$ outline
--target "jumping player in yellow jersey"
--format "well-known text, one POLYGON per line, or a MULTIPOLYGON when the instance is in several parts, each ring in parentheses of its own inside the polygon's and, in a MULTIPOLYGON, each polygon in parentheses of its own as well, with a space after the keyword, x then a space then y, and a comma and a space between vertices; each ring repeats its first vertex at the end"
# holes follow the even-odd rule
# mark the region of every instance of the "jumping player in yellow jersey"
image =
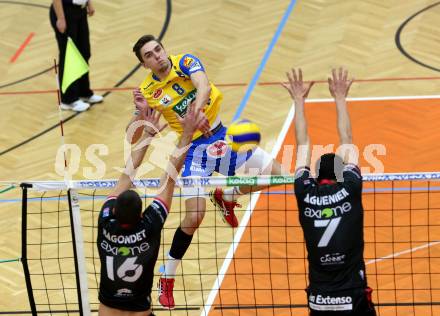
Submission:
MULTIPOLYGON (((202 63, 197 57, 190 54, 168 55, 161 43, 151 35, 145 35, 140 38, 134 46, 133 50, 142 65, 151 71, 141 85, 138 94, 142 94, 146 98, 141 102, 135 102, 137 110, 131 122, 142 119, 144 108, 149 107, 161 111, 171 128, 178 133, 182 133, 182 126, 176 117, 176 113, 181 117, 185 116, 189 104, 194 103, 196 111, 201 115, 192 143, 187 155, 182 173, 182 177, 193 176, 207 177, 212 175, 214 171, 228 176, 235 175, 236 171, 258 170, 257 174, 274 174, 278 175, 282 173, 280 164, 260 148, 246 153, 235 153, 229 148, 224 140, 226 129, 222 124, 219 116, 222 93, 209 81, 202 63)), ((186 215, 177 229, 158 286, 160 303, 164 308, 173 309, 175 305, 173 294, 174 280, 178 266, 185 253, 190 245, 194 233, 201 223, 205 214, 206 206, 205 195, 202 188, 185 188, 183 193, 185 197, 186 215)), ((217 188, 209 194, 213 203, 220 208, 225 221, 233 227, 238 227, 238 221, 234 213, 234 207, 240 205, 235 201, 238 196, 263 189, 260 187, 251 187, 247 186, 225 189, 217 188)), ((135 131, 133 143, 142 135, 142 128, 135 131)))

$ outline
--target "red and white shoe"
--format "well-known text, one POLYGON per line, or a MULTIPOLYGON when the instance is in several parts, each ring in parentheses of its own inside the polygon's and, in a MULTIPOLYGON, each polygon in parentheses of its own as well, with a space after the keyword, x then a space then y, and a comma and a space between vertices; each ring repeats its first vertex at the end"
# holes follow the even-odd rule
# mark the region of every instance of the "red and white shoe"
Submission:
POLYGON ((165 309, 171 310, 175 308, 175 303, 173 295, 173 291, 175 279, 173 278, 165 278, 161 277, 158 283, 158 288, 157 286, 158 294, 158 300, 160 305, 165 309))
POLYGON ((237 217, 235 216, 234 209, 236 206, 240 207, 242 206, 235 201, 226 201, 223 197, 223 190, 220 188, 216 188, 215 190, 211 191, 209 195, 211 200, 214 205, 220 208, 220 212, 224 221, 234 228, 237 227, 239 223, 237 217))

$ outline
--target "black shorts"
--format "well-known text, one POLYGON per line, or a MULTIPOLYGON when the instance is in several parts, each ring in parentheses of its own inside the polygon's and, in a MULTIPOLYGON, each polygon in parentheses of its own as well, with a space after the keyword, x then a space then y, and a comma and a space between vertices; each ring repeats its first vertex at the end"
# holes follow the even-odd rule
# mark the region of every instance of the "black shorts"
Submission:
POLYGON ((148 297, 126 298, 109 298, 99 295, 99 301, 103 304, 109 307, 121 310, 128 311, 147 311, 151 309, 151 297, 147 296, 148 297))
POLYGON ((308 289, 306 290, 308 299, 308 303, 310 311, 310 316, 337 316, 341 315, 372 316, 376 316, 376 312, 371 297, 372 289, 368 287, 366 288, 358 288, 335 292, 324 292, 308 289))

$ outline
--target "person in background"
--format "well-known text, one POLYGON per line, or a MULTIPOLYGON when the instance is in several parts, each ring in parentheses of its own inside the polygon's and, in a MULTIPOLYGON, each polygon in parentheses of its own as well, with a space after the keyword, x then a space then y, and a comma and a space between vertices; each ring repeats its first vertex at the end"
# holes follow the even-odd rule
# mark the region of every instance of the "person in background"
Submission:
MULTIPOLYGON (((91 56, 88 21, 88 15, 92 17, 95 11, 91 0, 53 0, 50 10, 50 21, 54 30, 59 50, 59 70, 58 75, 60 88, 63 76, 64 68, 64 61, 68 36, 72 39, 85 61, 88 62, 91 56)), ((91 104, 103 102, 103 97, 94 93, 90 88, 89 71, 86 74, 70 85, 64 93, 61 92, 61 108, 65 110, 70 110, 80 112, 87 110, 91 104)))

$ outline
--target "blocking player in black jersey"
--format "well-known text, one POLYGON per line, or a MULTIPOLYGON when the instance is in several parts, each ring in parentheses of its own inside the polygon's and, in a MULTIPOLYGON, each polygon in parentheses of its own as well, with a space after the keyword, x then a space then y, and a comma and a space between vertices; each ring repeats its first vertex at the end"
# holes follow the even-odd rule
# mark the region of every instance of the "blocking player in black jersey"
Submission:
POLYGON ((339 155, 331 154, 323 154, 316 164, 316 179, 312 178, 310 169, 311 151, 304 110, 304 102, 314 82, 305 85, 300 68, 297 73, 294 69, 287 75, 289 82, 284 86, 289 92, 295 104, 295 129, 297 148, 297 157, 295 170, 295 190, 300 220, 304 235, 308 252, 309 272, 309 285, 307 292, 310 315, 342 315, 371 316, 376 315, 371 298, 371 290, 367 285, 363 255, 364 246, 363 233, 362 180, 358 165, 357 151, 352 143, 351 126, 346 104, 346 97, 353 80, 347 80, 347 70, 332 70, 332 78, 329 78, 329 89, 336 103, 337 117, 337 126, 340 140, 339 155))
POLYGON ((142 213, 142 200, 136 192, 130 189, 136 170, 141 164, 148 146, 155 134, 165 128, 159 122, 160 114, 145 106, 145 100, 139 91, 134 91, 134 101, 138 109, 142 110, 145 127, 145 133, 137 145, 140 149, 134 148, 131 153, 131 158, 128 162, 125 171, 120 177, 117 184, 103 205, 99 215, 97 244, 101 263, 101 276, 99 292, 100 305, 99 310, 99 316, 145 316, 152 315, 150 297, 153 279, 154 269, 160 245, 161 231, 170 208, 176 178, 182 166, 200 116, 194 109, 192 104, 183 119, 178 118, 184 129, 174 153, 169 158, 169 164, 161 179, 159 192, 151 204, 142 213))

